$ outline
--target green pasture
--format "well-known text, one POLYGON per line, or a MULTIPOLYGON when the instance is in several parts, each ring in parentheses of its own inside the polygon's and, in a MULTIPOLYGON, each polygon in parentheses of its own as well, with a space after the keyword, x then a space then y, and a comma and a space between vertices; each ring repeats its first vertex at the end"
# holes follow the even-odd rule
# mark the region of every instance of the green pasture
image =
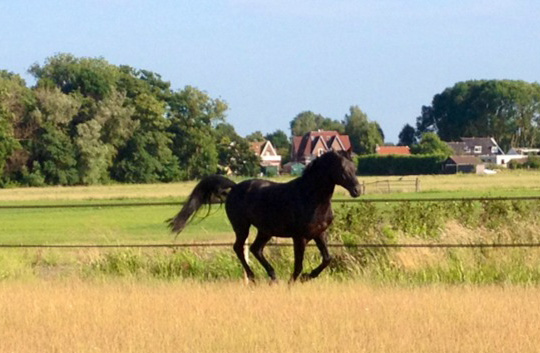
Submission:
MULTIPOLYGON (((172 242, 174 237, 169 231, 166 226, 165 220, 175 215, 181 207, 167 206, 146 206, 142 207, 104 207, 72 208, 0 209, 0 239, 2 244, 112 244, 125 243, 163 243, 172 242)), ((202 221, 195 219, 185 231, 176 240, 180 242, 222 240, 233 234, 222 207, 214 206, 207 218, 202 221)), ((201 214, 205 214, 204 209, 201 214)))
MULTIPOLYGON (((180 183, 132 185, 120 185, 32 188, 22 188, 0 189, 0 206, 29 205, 97 205, 89 208, 70 208, 0 209, 0 244, 107 244, 130 243, 163 243, 172 242, 174 237, 167 229, 165 220, 175 215, 195 185, 195 182, 180 183), (154 206, 98 207, 104 204, 144 203, 162 203, 178 203, 178 206, 154 206)), ((422 188, 422 192, 378 193, 363 195, 362 199, 448 198, 534 196, 540 196, 540 173, 535 171, 503 171, 496 175, 483 176, 473 175, 451 175, 419 176, 422 188)), ((177 242, 208 241, 232 241, 234 236, 224 212, 223 207, 213 206, 208 217, 203 220, 197 219, 178 236, 177 242)), ((350 199, 345 190, 338 186, 335 195, 336 201, 350 199)), ((359 181, 369 183, 377 180, 398 179, 385 177, 361 177, 359 181)), ((281 176, 277 181, 286 181, 291 179, 281 176)), ((404 178, 417 178, 413 176, 404 178)))
MULTIPOLYGON (((137 244, 172 243, 175 237, 167 229, 165 220, 175 215, 196 183, 182 183, 146 185, 116 185, 84 187, 0 189, 0 244, 109 244, 137 244), (165 205, 128 206, 124 203, 174 203, 165 205), (90 205, 90 207, 58 208, 51 205, 90 205), (9 206, 37 206, 45 206, 41 208, 9 208, 9 206)), ((452 202, 392 203, 388 202, 341 204, 337 201, 350 199, 342 188, 337 188, 335 196, 336 219, 331 232, 332 242, 345 244, 364 243, 498 243, 538 242, 540 238, 540 224, 536 216, 540 208, 539 201, 452 202)), ((375 249, 332 248, 335 262, 323 275, 341 278, 360 278, 378 283, 509 283, 540 284, 540 252, 539 248, 503 249, 375 249)), ((232 249, 215 248, 171 249, 4 249, 0 250, 0 278, 45 278, 72 275, 78 277, 122 276, 167 279, 183 278, 202 279, 237 279, 242 277, 242 270, 232 249)), ((507 171, 493 176, 458 175, 448 176, 420 176, 422 192, 377 193, 361 196, 365 200, 403 199, 540 196, 540 173, 523 171, 517 173, 507 171)), ((194 220, 178 237, 177 243, 233 241, 234 236, 222 206, 213 206, 207 218, 194 220)), ((293 258, 292 249, 271 247, 266 250, 281 279, 290 276, 293 258)), ((309 248, 306 254, 306 270, 319 264, 320 257, 316 248, 309 248)), ((258 264, 253 264, 258 277, 264 277, 264 272, 258 264)), ((360 180, 383 180, 387 178, 368 177, 360 180)))

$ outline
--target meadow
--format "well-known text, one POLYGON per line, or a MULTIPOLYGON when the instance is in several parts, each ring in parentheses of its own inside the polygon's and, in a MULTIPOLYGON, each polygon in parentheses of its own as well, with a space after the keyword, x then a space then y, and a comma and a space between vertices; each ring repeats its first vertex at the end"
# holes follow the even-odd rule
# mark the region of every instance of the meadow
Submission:
POLYGON ((427 287, 381 287, 352 282, 317 281, 296 286, 278 285, 245 286, 237 282, 204 283, 138 282, 42 282, 0 283, 0 352, 164 352, 408 352, 536 352, 540 343, 537 324, 540 320, 540 297, 536 288, 510 287, 431 286, 427 287))
MULTIPOLYGON (((291 271, 293 255, 290 248, 269 247, 266 253, 276 267, 280 283, 269 286, 259 265, 253 265, 259 280, 254 286, 244 284, 240 266, 230 248, 158 249, 0 249, 0 351, 5 352, 278 352, 535 352, 540 344, 536 329, 540 318, 540 249, 393 249, 333 248, 334 263, 317 281, 293 285, 285 284, 291 271)), ((0 189, 0 206, 21 205, 95 204, 88 208, 70 208, 0 209, 0 244, 75 244, 170 243, 174 240, 163 222, 176 213, 180 206, 104 207, 98 205, 131 202, 182 202, 196 184, 189 182, 172 184, 0 189)), ((331 241, 345 244, 363 242, 392 244, 398 242, 445 243, 540 242, 539 201, 477 203, 461 202, 335 204, 336 216, 331 241)), ((426 198, 540 195, 540 172, 509 171, 492 176, 459 175, 447 176, 421 176, 422 193, 368 194, 361 198, 426 198)), ((207 219, 193 222, 178 238, 178 242, 232 241, 234 237, 222 208, 214 208, 207 219)), ((316 248, 309 248, 306 254, 306 269, 320 262, 316 248)), ((336 191, 336 199, 348 199, 342 189, 336 191)), ((387 178, 360 178, 368 182, 387 178)))

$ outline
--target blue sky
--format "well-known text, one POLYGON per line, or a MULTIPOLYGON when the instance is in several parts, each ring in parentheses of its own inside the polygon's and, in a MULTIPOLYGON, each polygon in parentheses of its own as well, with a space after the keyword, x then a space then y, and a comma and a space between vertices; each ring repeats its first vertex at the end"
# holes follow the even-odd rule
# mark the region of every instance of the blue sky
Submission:
POLYGON ((540 0, 449 1, 445 0, 293 0, 196 0, 188 1, 100 0, 14 1, 0 0, 0 68, 20 74, 32 85, 32 81, 26 70, 35 62, 43 64, 46 58, 61 52, 88 57, 102 57, 116 65, 124 64, 157 72, 176 89, 192 85, 228 102, 230 108, 227 119, 242 136, 257 130, 266 133, 281 129, 289 133, 289 123, 300 111, 309 110, 337 120, 343 119, 351 105, 357 105, 382 127, 388 142, 396 142, 400 130, 406 122, 413 125, 423 105, 429 105, 434 95, 460 81, 472 79, 518 79, 536 83, 540 76, 540 0))

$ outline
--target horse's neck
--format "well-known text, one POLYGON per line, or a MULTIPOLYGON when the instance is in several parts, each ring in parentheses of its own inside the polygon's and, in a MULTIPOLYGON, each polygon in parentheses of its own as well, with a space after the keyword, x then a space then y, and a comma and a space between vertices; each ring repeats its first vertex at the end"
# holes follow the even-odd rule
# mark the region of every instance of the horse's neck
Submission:
POLYGON ((334 191, 335 185, 330 179, 326 173, 316 174, 318 173, 312 173, 302 176, 299 180, 300 188, 305 197, 311 201, 319 203, 323 202, 330 201, 334 191))

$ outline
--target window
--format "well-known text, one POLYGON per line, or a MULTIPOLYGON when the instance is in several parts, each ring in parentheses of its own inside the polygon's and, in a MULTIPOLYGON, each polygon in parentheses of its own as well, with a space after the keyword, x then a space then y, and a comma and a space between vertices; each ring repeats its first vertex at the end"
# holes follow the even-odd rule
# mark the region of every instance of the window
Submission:
POLYGON ((492 146, 491 149, 491 153, 494 154, 498 153, 498 148, 496 146, 492 146))
POLYGON ((324 154, 325 151, 323 149, 319 149, 318 151, 318 155, 319 157, 323 154, 324 154))
POLYGON ((482 153, 482 146, 474 146, 474 154, 478 154, 482 153))

